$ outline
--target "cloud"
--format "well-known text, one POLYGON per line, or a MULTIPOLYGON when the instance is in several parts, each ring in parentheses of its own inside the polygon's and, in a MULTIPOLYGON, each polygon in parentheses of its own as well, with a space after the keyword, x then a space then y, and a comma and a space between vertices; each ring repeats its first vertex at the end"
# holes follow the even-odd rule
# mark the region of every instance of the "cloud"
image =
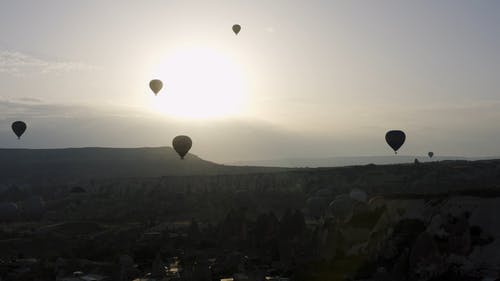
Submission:
POLYGON ((42 103, 43 101, 44 100, 34 97, 21 97, 17 99, 18 101, 30 103, 42 103))
POLYGON ((23 76, 29 74, 57 74, 74 71, 85 71, 94 69, 95 67, 80 62, 64 61, 58 61, 46 60, 27 54, 15 51, 0 50, 0 73, 3 73, 16 76, 23 76))
POLYGON ((169 146, 174 135, 187 134, 193 138, 195 145, 193 152, 205 158, 217 161, 232 161, 244 159, 266 158, 270 156, 303 155, 297 150, 307 144, 317 147, 317 143, 308 136, 302 136, 261 120, 238 119, 224 120, 200 121, 175 120, 159 115, 142 111, 138 108, 119 106, 99 107, 80 104, 56 104, 41 100, 22 97, 14 99, 0 98, 0 111, 3 115, 0 119, 0 124, 7 124, 0 127, 0 147, 30 147, 34 148, 57 147, 105 146, 114 147, 169 146), (28 130, 20 143, 11 133, 9 124, 17 120, 24 120, 28 125, 28 130))
POLYGON ((69 116, 76 116, 86 111, 84 107, 77 105, 51 103, 35 98, 27 97, 23 97, 12 99, 0 97, 0 111, 4 120, 9 120, 13 118, 24 118, 28 119, 39 118, 55 118, 69 116))
MULTIPOLYGON (((137 108, 118 105, 100 105, 52 103, 48 101, 24 97, 12 99, 0 97, 0 147, 23 147, 40 148, 100 146, 117 147, 169 146, 173 137, 180 134, 189 134, 195 143, 192 152, 206 159, 226 163, 248 160, 315 157, 372 155, 382 155, 391 153, 383 138, 387 126, 391 126, 387 116, 374 117, 375 121, 367 124, 375 128, 363 128, 357 125, 351 126, 349 130, 328 126, 324 131, 316 133, 307 133, 297 128, 286 128, 263 120, 247 119, 236 119, 203 121, 175 120, 137 108), (18 141, 10 131, 10 121, 21 120, 28 122, 28 130, 22 140, 18 141)), ((403 149, 402 154, 420 154, 432 150, 443 155, 461 155, 472 156, 500 154, 498 143, 500 139, 500 131, 492 120, 499 120, 500 103, 484 102, 458 106, 436 105, 430 108, 414 109, 407 113, 402 127, 407 131, 408 140, 403 149), (459 121, 459 116, 467 116, 459 121)))

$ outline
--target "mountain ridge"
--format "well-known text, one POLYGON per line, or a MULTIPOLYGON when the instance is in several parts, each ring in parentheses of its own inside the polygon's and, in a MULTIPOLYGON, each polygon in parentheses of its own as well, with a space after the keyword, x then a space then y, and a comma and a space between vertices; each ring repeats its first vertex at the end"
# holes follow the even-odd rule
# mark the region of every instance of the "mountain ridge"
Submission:
POLYGON ((4 182, 15 181, 31 182, 36 181, 65 181, 75 179, 110 178, 155 177, 181 175, 208 175, 229 174, 250 173, 268 171, 278 171, 283 169, 277 168, 234 166, 224 165, 205 160, 193 154, 186 155, 186 159, 181 160, 175 151, 170 147, 113 148, 99 147, 85 147, 78 148, 38 149, 0 148, 0 180, 4 182))

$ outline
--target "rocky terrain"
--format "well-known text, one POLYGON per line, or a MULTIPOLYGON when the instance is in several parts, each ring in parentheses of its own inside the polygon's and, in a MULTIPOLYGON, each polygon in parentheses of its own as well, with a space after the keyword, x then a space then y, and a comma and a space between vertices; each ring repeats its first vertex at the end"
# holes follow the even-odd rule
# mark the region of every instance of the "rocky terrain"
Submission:
POLYGON ((496 280, 500 277, 500 179, 500 160, 452 161, 390 165, 370 165, 335 168, 303 169, 232 174, 149 177, 86 178, 62 182, 17 182, 3 181, 0 185, 0 279, 5 280, 258 280, 496 280))

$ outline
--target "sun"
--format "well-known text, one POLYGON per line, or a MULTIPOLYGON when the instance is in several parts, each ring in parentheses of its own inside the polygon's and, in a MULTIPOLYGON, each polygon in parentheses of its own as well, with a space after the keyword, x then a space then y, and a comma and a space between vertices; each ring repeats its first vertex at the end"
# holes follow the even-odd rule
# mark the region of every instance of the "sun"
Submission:
POLYGON ((183 118, 201 119, 230 117, 240 114, 245 102, 245 87, 242 72, 239 66, 227 55, 214 49, 206 48, 191 48, 175 51, 160 64, 152 79, 159 79, 163 81, 163 88, 157 96, 152 95, 152 106, 155 111, 174 117, 183 118))

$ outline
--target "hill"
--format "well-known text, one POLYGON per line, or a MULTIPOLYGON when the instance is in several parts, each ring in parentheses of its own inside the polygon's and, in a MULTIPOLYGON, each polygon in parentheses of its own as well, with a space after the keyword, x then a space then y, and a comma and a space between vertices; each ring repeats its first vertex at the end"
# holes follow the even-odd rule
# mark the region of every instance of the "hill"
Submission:
POLYGON ((415 158, 422 162, 430 162, 450 160, 479 160, 484 158, 470 158, 455 156, 438 156, 431 159, 426 156, 402 155, 391 155, 389 156, 370 156, 348 157, 338 157, 316 158, 295 158, 273 159, 264 160, 242 161, 235 162, 230 164, 239 165, 261 166, 272 167, 290 167, 288 168, 305 167, 313 168, 322 167, 337 167, 358 165, 375 164, 379 165, 396 164, 413 163, 415 158))
POLYGON ((57 149, 0 149, 0 182, 28 182, 44 180, 55 181, 66 181, 75 179, 112 178, 153 177, 188 175, 207 175, 264 172, 276 171, 284 169, 256 167, 239 167, 222 165, 204 160, 192 154, 187 154, 186 159, 182 161, 171 147, 159 147, 155 148, 79 148, 57 149))
POLYGON ((347 193, 354 188, 361 189, 372 195, 409 196, 441 196, 455 194, 482 196, 500 195, 500 160, 486 160, 469 161, 463 160, 451 160, 412 164, 373 165, 375 164, 352 166, 292 169, 281 172, 231 175, 214 177, 210 176, 182 177, 162 177, 161 183, 177 190, 191 189, 196 190, 214 189, 241 190, 260 190, 267 189, 286 191, 300 190, 309 196, 324 189, 335 195, 347 193))

